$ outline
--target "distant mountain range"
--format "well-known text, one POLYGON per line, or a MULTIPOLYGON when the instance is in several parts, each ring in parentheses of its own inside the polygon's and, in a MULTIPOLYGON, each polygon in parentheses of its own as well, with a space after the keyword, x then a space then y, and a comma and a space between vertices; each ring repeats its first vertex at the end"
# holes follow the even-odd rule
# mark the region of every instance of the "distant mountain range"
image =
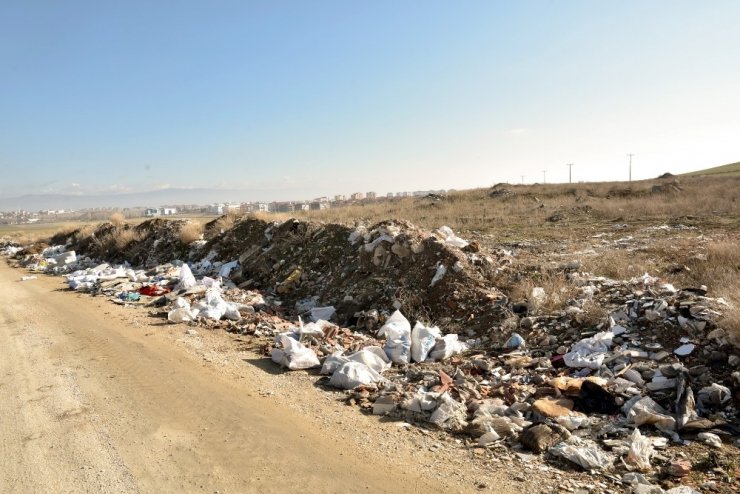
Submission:
MULTIPOLYGON (((164 205, 193 204, 203 205, 215 202, 240 202, 266 200, 270 196, 274 197, 278 195, 278 191, 250 190, 198 189, 189 189, 169 188, 161 190, 136 193, 97 195, 34 194, 5 198, 0 197, 0 211, 24 210, 33 211, 53 209, 75 210, 93 208, 109 208, 157 207, 164 205)), ((299 194, 305 191, 291 191, 299 194)), ((281 191, 281 195, 285 195, 285 191, 281 191)))

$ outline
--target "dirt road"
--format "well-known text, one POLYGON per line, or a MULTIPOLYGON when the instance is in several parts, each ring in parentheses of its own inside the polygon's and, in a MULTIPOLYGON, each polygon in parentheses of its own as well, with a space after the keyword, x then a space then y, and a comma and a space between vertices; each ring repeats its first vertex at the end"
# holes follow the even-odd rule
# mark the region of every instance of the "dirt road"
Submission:
POLYGON ((44 277, 29 282, 18 282, 22 273, 0 261, 0 492, 433 492, 442 490, 409 466, 385 455, 367 456, 350 440, 341 442, 304 420, 299 414, 261 397, 246 380, 237 381, 198 364, 164 339, 152 337, 112 316, 110 303, 66 292, 61 279, 44 277))

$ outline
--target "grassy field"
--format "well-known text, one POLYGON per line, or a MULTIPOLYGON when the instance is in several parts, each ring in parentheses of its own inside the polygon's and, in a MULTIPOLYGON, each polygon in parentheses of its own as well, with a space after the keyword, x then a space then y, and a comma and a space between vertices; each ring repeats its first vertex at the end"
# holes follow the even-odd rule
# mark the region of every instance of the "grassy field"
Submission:
POLYGON ((727 175, 740 175, 740 162, 725 165, 702 170, 686 173, 680 176, 690 176, 694 177, 698 176, 727 175))

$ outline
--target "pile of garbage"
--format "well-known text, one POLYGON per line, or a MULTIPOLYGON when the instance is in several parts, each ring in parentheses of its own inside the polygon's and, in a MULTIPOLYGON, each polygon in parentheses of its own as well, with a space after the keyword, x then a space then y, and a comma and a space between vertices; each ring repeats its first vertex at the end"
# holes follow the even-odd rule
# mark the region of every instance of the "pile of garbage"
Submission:
POLYGON ((679 447, 699 443, 715 449, 740 446, 737 389, 740 384, 740 358, 727 333, 713 322, 726 302, 707 297, 704 289, 679 290, 648 275, 625 282, 584 276, 581 293, 585 300, 599 296, 615 306, 600 328, 578 334, 568 322, 574 311, 556 315, 519 317, 517 332, 499 331, 498 337, 461 339, 458 334, 448 334, 417 321, 414 326, 397 310, 376 333, 360 325, 354 333, 321 320, 277 335, 271 358, 288 369, 320 368, 320 373, 329 375, 327 386, 349 390, 350 401, 374 413, 414 423, 430 424, 468 438, 470 447, 497 448, 504 444, 514 450, 528 450, 556 463, 563 461, 588 471, 598 471, 627 485, 636 492, 663 492, 651 482, 668 478, 678 482, 692 472, 692 459, 682 454, 679 447))
POLYGON ((275 293, 286 305, 313 306, 335 306, 337 322, 352 327, 365 311, 385 307, 402 308, 408 314, 433 320, 442 328, 466 327, 486 332, 501 316, 500 306, 506 303, 507 298, 490 283, 500 270, 506 270, 511 261, 511 253, 501 250, 481 254, 478 244, 459 239, 447 226, 430 233, 419 229, 405 221, 388 221, 369 226, 360 225, 354 228, 335 224, 324 224, 289 220, 279 224, 244 218, 232 228, 211 238, 197 254, 205 259, 238 260, 238 265, 229 277, 240 287, 275 293))
MULTIPOLYGON (((447 431, 470 447, 522 454, 525 450, 554 465, 597 472, 635 492, 663 492, 660 486, 686 482, 701 465, 685 450, 699 446, 719 453, 739 447, 740 365, 736 342, 718 322, 728 302, 708 296, 706 287, 680 289, 648 275, 630 280, 612 280, 570 270, 569 277, 579 290, 564 310, 542 314, 515 303, 490 285, 490 278, 509 268, 512 252, 485 253, 444 226, 431 234, 403 222, 392 221, 353 228, 288 220, 279 224, 245 219, 207 241, 188 245, 187 262, 167 257, 155 239, 146 240, 155 252, 118 265, 72 251, 73 244, 51 246, 36 254, 14 253, 29 270, 65 275, 71 289, 106 295, 118 303, 156 306, 170 322, 218 327, 252 337, 274 362, 289 370, 315 369, 328 389, 345 391, 348 401, 371 413, 447 431), (604 308, 604 319, 584 328, 584 313, 589 303, 604 308)), ((710 472, 718 482, 728 483, 726 468, 710 472)), ((548 294, 536 286, 528 298, 534 303, 548 294)), ((168 240, 160 245, 172 245, 175 230, 166 228, 168 240)))

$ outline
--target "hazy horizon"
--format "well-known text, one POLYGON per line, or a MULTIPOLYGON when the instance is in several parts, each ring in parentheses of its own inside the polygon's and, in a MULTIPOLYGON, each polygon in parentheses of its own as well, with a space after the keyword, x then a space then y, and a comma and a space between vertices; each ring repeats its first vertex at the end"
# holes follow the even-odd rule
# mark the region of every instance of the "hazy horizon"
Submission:
POLYGON ((7 71, 0 81, 0 173, 0 199, 40 193, 91 196, 186 188, 251 190, 254 200, 302 199, 351 193, 475 188, 502 182, 543 182, 568 182, 568 163, 573 163, 573 182, 628 180, 628 153, 634 153, 632 178, 639 181, 668 172, 677 174, 739 161, 740 63, 738 58, 740 3, 730 1, 554 2, 528 0, 519 2, 392 2, 352 3, 334 1, 269 3, 247 2, 127 2, 123 4, 26 2, 0 5, 0 60, 7 71))

